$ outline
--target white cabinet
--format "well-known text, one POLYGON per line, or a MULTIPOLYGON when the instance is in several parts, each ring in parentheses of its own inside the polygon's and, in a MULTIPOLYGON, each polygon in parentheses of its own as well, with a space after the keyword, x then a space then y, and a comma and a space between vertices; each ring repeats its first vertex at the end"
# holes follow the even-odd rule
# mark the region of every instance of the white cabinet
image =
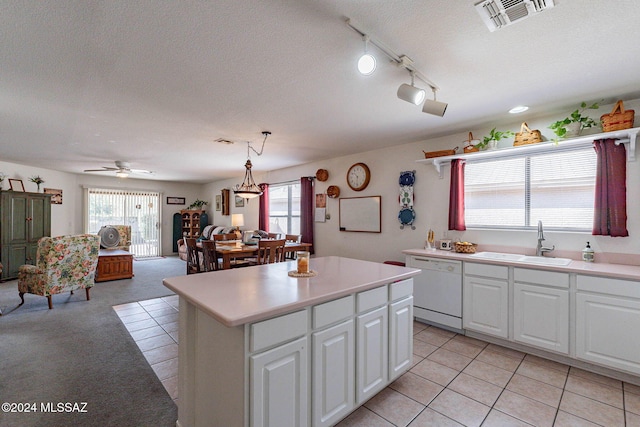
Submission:
POLYGON ((307 338, 305 337, 250 357, 251 393, 250 403, 251 425, 255 427, 272 426, 302 426, 308 424, 308 402, 307 363, 308 359, 307 338))
POLYGON ((569 354, 569 274, 563 273, 514 268, 514 297, 513 324, 514 340, 523 343, 533 345, 537 347, 565 354, 569 354))
POLYGON ((358 350, 357 359, 357 383, 356 387, 358 404, 362 404, 386 386, 388 379, 388 310, 386 305, 365 314, 359 315, 357 319, 357 346, 358 350))
POLYGON ((484 264, 465 263, 464 268, 463 319, 463 328, 503 338, 508 338, 509 300, 508 267, 484 264))
POLYGON ((354 384, 355 360, 355 329, 354 325, 355 301, 355 295, 351 295, 312 307, 313 323, 312 344, 312 421, 314 426, 328 426, 334 424, 353 410, 355 403, 355 388, 354 384))
POLYGON ((576 307, 576 357, 585 360, 637 374, 640 374, 640 340, 634 339, 635 335, 640 328, 640 282, 578 275, 577 280, 576 307))
POLYGON ((403 373, 409 369, 412 363, 413 343, 412 325, 413 323, 413 297, 408 297, 392 303, 389 307, 389 381, 393 381, 403 373))

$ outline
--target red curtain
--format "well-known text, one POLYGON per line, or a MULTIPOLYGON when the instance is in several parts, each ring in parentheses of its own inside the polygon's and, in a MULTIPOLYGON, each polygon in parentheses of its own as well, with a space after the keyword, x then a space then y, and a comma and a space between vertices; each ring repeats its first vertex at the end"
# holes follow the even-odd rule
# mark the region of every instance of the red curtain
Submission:
POLYGON ((629 235, 626 226, 627 217, 626 210, 626 150, 623 144, 616 145, 614 139, 594 140, 594 146, 597 156, 597 168, 595 192, 593 235, 608 235, 614 237, 624 237, 629 235))
POLYGON ((258 229, 269 233, 269 184, 265 183, 261 183, 259 186, 263 193, 259 198, 259 222, 258 229))
POLYGON ((464 169, 465 163, 463 159, 455 159, 451 161, 450 197, 449 204, 449 230, 455 230, 462 231, 466 230, 464 215, 464 169))
POLYGON ((312 177, 301 177, 301 184, 300 215, 300 230, 302 238, 302 242, 309 243, 312 245, 309 250, 312 255, 314 252, 314 246, 313 248, 314 238, 314 181, 312 177))

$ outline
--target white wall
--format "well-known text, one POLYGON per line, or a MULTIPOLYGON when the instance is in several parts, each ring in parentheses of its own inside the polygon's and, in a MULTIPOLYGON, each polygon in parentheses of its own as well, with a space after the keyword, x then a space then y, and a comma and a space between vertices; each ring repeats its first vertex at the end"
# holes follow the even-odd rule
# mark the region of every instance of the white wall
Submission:
MULTIPOLYGON (((325 192, 329 185, 338 185, 341 191, 340 197, 382 195, 382 233, 340 232, 338 228, 338 199, 327 199, 327 211, 332 217, 325 223, 315 223, 316 254, 320 256, 337 255, 375 261, 402 260, 401 249, 423 247, 428 228, 435 229, 437 238, 447 237, 476 242, 493 250, 502 249, 533 253, 537 242, 535 231, 468 230, 464 232, 448 232, 449 167, 444 167, 444 178, 440 179, 432 165, 418 164, 415 160, 424 159, 423 152, 463 146, 469 132, 463 132, 435 139, 316 162, 260 174, 260 158, 253 159, 256 182, 278 183, 315 175, 316 169, 323 168, 329 170, 329 179, 325 182, 316 182, 315 193, 325 192), (415 231, 407 227, 401 230, 397 217, 399 210, 398 194, 399 190, 398 180, 400 171, 416 170, 416 181, 414 189, 414 208, 416 212, 415 231), (364 162, 369 166, 372 176, 369 186, 363 192, 353 192, 346 183, 346 171, 355 162, 364 162)), ((635 238, 640 230, 640 198, 640 161, 627 163, 628 227, 630 238, 616 238, 580 233, 545 232, 546 244, 556 246, 555 256, 577 256, 588 240, 596 252, 598 260, 606 260, 606 253, 633 254, 636 262, 640 257, 640 239, 635 238)), ((556 136, 548 128, 549 124, 564 117, 528 116, 515 116, 512 124, 498 127, 499 130, 519 131, 521 122, 526 120, 531 129, 539 129, 549 141, 556 136)), ((232 200, 231 213, 245 213, 245 229, 255 229, 258 225, 258 200, 254 199, 244 208, 235 208, 232 200)), ((222 188, 230 188, 243 180, 240 175, 237 180, 227 180, 208 184, 203 188, 207 199, 214 200, 222 188)), ((589 110, 587 114, 595 119, 611 110, 612 105, 606 105, 597 110, 589 110)), ((230 224, 230 216, 224 217, 215 211, 213 223, 223 225, 230 224)), ((477 139, 488 133, 491 127, 470 129, 477 139)), ((640 110, 640 100, 625 103, 626 108, 640 110)), ((500 147, 512 146, 513 138, 501 141, 500 147)))
MULTIPOLYGON (((324 223, 315 223, 315 244, 317 256, 336 255, 376 261, 402 260, 401 249, 423 247, 428 228, 435 229, 437 238, 450 237, 479 243, 493 249, 501 248, 532 252, 536 244, 536 232, 530 231, 469 230, 465 232, 448 232, 449 167, 444 168, 444 178, 440 180, 432 165, 418 164, 415 160, 424 159, 423 152, 462 146, 469 132, 462 132, 439 138, 316 162, 274 171, 260 173, 260 158, 254 158, 255 182, 278 183, 315 175, 316 169, 323 168, 329 170, 329 179, 325 182, 316 182, 316 193, 325 192, 329 185, 338 185, 341 190, 341 197, 382 195, 382 233, 340 232, 338 228, 338 199, 327 199, 327 211, 332 218, 324 223), (399 209, 398 194, 398 182, 400 171, 416 170, 415 198, 416 230, 407 229, 401 230, 397 217, 399 209), (369 185, 363 192, 354 192, 346 184, 346 171, 355 162, 365 162, 369 167, 373 176, 369 185)), ((215 198, 222 188, 231 188, 242 181, 244 170, 238 164, 238 178, 201 185, 132 179, 123 180, 115 178, 83 174, 77 175, 4 162, 0 162, 0 170, 12 178, 23 179, 27 191, 35 191, 36 185, 27 181, 29 177, 38 174, 46 180, 42 187, 63 189, 63 205, 52 205, 52 235, 83 232, 83 186, 92 186, 160 191, 163 195, 162 254, 172 254, 172 215, 187 206, 166 205, 166 196, 185 197, 188 205, 197 198, 210 202, 207 208, 211 224, 231 225, 231 216, 223 216, 215 208, 215 198)), ((556 246, 555 256, 575 255, 590 241, 598 260, 607 260, 605 253, 631 254, 636 263, 640 258, 640 240, 637 236, 640 229, 640 160, 627 164, 627 188, 628 238, 613 238, 581 233, 545 232, 546 244, 556 246)), ((526 120, 531 129, 539 129, 548 140, 554 137, 547 125, 564 117, 526 116, 519 115, 507 126, 498 126, 499 130, 519 131, 521 121, 526 120)), ((232 192, 230 213, 244 213, 246 229, 258 229, 258 199, 253 199, 236 209, 232 192)), ((588 112, 594 119, 611 110, 612 104, 588 112)), ((478 139, 487 134, 492 126, 470 129, 478 139)), ((640 100, 624 102, 626 108, 640 110, 640 100)), ((512 145, 512 138, 501 142, 500 146, 512 145)), ((4 189, 8 189, 8 181, 4 181, 4 189)))

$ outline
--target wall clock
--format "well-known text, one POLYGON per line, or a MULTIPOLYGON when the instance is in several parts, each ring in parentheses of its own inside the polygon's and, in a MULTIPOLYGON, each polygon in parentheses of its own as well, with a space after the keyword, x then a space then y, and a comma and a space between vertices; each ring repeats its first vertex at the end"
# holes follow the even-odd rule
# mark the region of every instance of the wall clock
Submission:
POLYGON ((367 165, 363 163, 356 163, 350 167, 347 173, 347 182, 350 188, 355 191, 362 191, 368 186, 370 179, 371 174, 369 169, 367 165))

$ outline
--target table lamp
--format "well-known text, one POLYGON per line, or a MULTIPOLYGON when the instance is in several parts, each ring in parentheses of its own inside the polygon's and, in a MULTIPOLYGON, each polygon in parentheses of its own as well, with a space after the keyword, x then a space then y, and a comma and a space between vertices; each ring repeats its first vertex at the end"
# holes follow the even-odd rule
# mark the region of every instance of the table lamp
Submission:
POLYGON ((239 227, 244 226, 244 218, 243 214, 232 214, 231 223, 232 227, 235 227, 236 229, 235 231, 237 238, 241 238, 242 235, 240 231, 239 227))

